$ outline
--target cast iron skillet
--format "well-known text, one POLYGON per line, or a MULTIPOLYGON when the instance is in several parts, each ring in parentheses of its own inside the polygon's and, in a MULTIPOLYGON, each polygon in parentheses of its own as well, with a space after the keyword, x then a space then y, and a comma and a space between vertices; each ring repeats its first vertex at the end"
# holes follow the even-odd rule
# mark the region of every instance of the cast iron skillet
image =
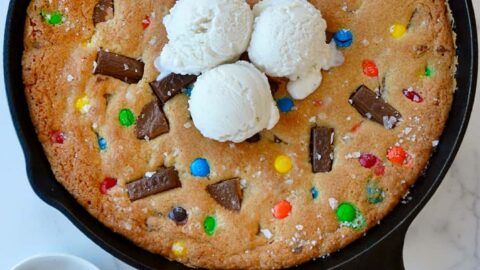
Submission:
MULTIPOLYGON (((382 269, 404 270, 402 252, 405 234, 410 224, 438 187, 454 159, 465 133, 474 101, 477 73, 477 44, 476 27, 471 0, 449 0, 455 21, 455 30, 457 34, 457 53, 459 62, 457 75, 458 88, 456 92, 451 114, 437 151, 432 157, 428 168, 411 191, 412 200, 405 205, 400 204, 377 226, 370 230, 366 236, 326 258, 312 261, 301 266, 301 269, 382 269)), ((21 60, 23 48, 23 32, 27 6, 31 0, 11 0, 6 25, 4 49, 4 62, 6 89, 11 113, 19 139, 24 150, 29 180, 32 187, 38 196, 46 202, 60 211, 87 236, 110 253, 133 266, 142 269, 178 270, 187 268, 179 263, 169 261, 158 255, 153 254, 138 247, 125 238, 113 232, 87 213, 65 189, 56 181, 46 157, 38 140, 29 116, 22 80, 21 60)))

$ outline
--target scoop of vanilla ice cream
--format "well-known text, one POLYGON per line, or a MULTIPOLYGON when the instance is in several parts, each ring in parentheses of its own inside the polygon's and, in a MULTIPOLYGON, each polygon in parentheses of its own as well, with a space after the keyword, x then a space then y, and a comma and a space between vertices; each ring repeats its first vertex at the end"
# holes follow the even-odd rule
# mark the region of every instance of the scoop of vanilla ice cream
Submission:
POLYGON ((226 62, 236 60, 247 49, 253 26, 253 14, 248 4, 243 0, 178 0, 163 21, 166 28, 169 41, 164 47, 159 58, 157 58, 155 65, 159 70, 166 70, 180 74, 198 74, 226 62))
POLYGON ((321 69, 326 69, 343 64, 343 55, 336 50, 335 44, 326 44, 326 23, 318 9, 305 0, 263 0, 254 6, 253 12, 255 17, 254 28, 248 52, 250 59, 257 67, 268 75, 276 77, 286 77, 290 79, 287 89, 292 97, 296 99, 304 99, 318 88, 322 80, 321 69))
POLYGON ((264 129, 272 129, 279 120, 279 111, 273 99, 267 77, 251 64, 242 60, 233 64, 222 65, 206 72, 199 76, 194 86, 189 103, 189 108, 195 126, 205 137, 220 141, 242 142, 264 129))

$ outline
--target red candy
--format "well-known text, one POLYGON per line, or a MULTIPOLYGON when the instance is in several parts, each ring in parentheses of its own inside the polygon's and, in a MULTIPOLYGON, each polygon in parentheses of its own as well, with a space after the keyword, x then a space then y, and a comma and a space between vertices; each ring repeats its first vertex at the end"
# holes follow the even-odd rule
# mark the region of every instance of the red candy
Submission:
POLYGON ((373 171, 374 171, 375 175, 378 176, 384 176, 385 174, 385 167, 382 162, 378 162, 373 171))
POLYGON ((278 219, 283 219, 289 216, 291 212, 292 208, 292 205, 286 200, 282 200, 275 205, 272 210, 273 216, 278 219))
POLYGON ((367 76, 372 77, 378 77, 379 72, 377 67, 374 61, 370 60, 364 60, 362 64, 364 74, 367 76))
POLYGON ((117 183, 117 179, 110 177, 106 177, 103 181, 100 186, 100 190, 102 194, 106 194, 108 190, 115 186, 117 183))
POLYGON ((144 30, 145 30, 150 26, 151 22, 150 17, 148 16, 146 16, 145 19, 142 20, 143 31, 144 30))
POLYGON ((65 138, 64 134, 60 131, 52 131, 48 134, 50 135, 50 140, 52 143, 63 144, 65 140, 65 138))
POLYGON ((388 150, 387 155, 388 160, 396 164, 403 164, 408 157, 408 153, 401 147, 397 146, 393 146, 395 147, 392 147, 388 150))
POLYGON ((359 159, 359 161, 362 167, 367 168, 372 168, 376 165, 379 160, 375 155, 371 154, 362 154, 359 159))
POLYGON ((414 102, 419 103, 423 102, 424 99, 416 92, 411 88, 408 88, 403 90, 403 95, 409 99, 414 102))

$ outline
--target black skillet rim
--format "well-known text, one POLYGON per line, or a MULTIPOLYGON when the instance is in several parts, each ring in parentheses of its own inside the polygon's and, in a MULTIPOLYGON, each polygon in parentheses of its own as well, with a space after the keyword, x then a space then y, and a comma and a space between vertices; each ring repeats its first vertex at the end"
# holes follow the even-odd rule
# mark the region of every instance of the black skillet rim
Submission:
MULTIPOLYGON (((29 0, 14 0, 10 2, 5 31, 4 50, 4 63, 6 92, 14 125, 25 155, 27 172, 30 184, 35 192, 41 199, 61 212, 90 239, 113 255, 135 267, 142 269, 184 269, 184 265, 174 262, 170 262, 161 256, 153 254, 138 247, 125 238, 114 233, 88 214, 75 200, 55 179, 39 142, 28 114, 21 75, 21 57, 23 50, 23 32, 26 15, 26 10, 29 0)), ((370 250, 395 232, 407 228, 410 222, 428 201, 438 187, 451 165, 465 134, 472 109, 476 88, 478 58, 478 49, 475 20, 471 0, 460 1, 449 0, 456 22, 458 36, 457 40, 459 60, 459 68, 457 74, 458 88, 452 109, 456 114, 451 113, 440 145, 431 160, 432 165, 427 169, 425 176, 421 177, 413 190, 413 199, 408 205, 399 205, 382 221, 382 225, 374 227, 369 231, 367 236, 360 239, 328 258, 309 262, 301 267, 305 269, 331 269, 341 267, 370 250), (466 13, 461 17, 460 12, 466 13), (451 130, 457 128, 456 133, 451 130)))

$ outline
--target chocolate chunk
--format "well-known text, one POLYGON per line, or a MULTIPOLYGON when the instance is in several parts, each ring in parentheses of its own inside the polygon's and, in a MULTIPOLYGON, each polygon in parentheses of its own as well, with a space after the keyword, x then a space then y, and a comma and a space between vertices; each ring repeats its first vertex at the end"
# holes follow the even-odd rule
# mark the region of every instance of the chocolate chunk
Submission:
POLYGON ((147 138, 149 139, 153 139, 165 133, 169 133, 169 124, 167 119, 157 99, 154 100, 143 107, 142 111, 137 120, 136 131, 136 137, 139 139, 143 139, 147 138))
POLYGON ((167 191, 176 188, 181 187, 181 183, 179 179, 178 172, 172 167, 167 168, 162 166, 155 174, 150 177, 145 177, 127 184, 127 188, 129 197, 131 201, 133 201, 144 198, 148 196, 167 191))
POLYGON ((384 125, 385 129, 390 129, 394 128, 401 118, 401 114, 397 110, 387 103, 379 96, 373 91, 364 85, 361 85, 351 96, 349 101, 352 106, 363 116, 378 123, 384 125))
POLYGON ((160 81, 154 81, 150 83, 151 88, 163 104, 164 104, 170 99, 181 92, 183 88, 192 83, 196 81, 197 76, 193 75, 184 75, 176 74, 172 73, 160 81))
POLYGON ((94 8, 93 17, 93 21, 94 25, 113 19, 114 13, 114 1, 112 0, 99 0, 94 8))
POLYGON ((123 81, 130 84, 137 83, 142 79, 144 72, 144 63, 135 59, 102 50, 97 53, 96 66, 94 72, 95 75, 99 74, 109 76, 123 81))
POLYGON ((335 34, 336 33, 332 32, 326 31, 326 42, 327 44, 331 43, 335 34))
POLYGON ((313 173, 328 172, 332 170, 334 150, 334 145, 333 147, 334 139, 334 129, 325 127, 314 127, 311 131, 311 159, 312 169, 313 173))
POLYGON ((250 143, 255 143, 260 141, 261 140, 261 136, 260 133, 258 133, 248 139, 246 141, 250 143))
POLYGON ((249 57, 248 52, 243 52, 245 53, 241 54, 239 60, 249 62, 251 62, 249 57))
POLYGON ((272 95, 273 95, 278 91, 280 87, 280 83, 269 77, 268 76, 268 80, 270 87, 272 95))
POLYGON ((241 207, 242 195, 242 191, 240 185, 240 179, 236 178, 234 179, 226 180, 218 183, 207 186, 207 191, 215 201, 227 209, 235 211, 240 211, 241 207))

